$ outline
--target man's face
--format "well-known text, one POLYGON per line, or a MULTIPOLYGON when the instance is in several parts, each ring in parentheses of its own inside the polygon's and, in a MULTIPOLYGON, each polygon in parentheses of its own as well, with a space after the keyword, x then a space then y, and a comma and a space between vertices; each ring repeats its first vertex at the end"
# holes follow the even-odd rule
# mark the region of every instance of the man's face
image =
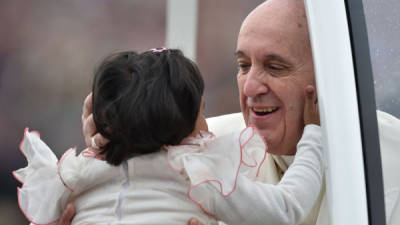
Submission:
MULTIPOLYGON (((310 84, 314 84, 314 75, 312 58, 307 29, 306 20, 304 15, 293 16, 293 12, 283 12, 272 5, 259 7, 248 16, 243 24, 239 34, 236 53, 239 70, 237 75, 241 108, 247 125, 254 124, 264 137, 269 147, 269 153, 291 155, 296 153, 296 145, 301 136, 303 129, 304 88, 310 84)), ((286 7, 287 11, 291 7, 286 7)), ((304 13, 303 9, 299 11, 304 13)))

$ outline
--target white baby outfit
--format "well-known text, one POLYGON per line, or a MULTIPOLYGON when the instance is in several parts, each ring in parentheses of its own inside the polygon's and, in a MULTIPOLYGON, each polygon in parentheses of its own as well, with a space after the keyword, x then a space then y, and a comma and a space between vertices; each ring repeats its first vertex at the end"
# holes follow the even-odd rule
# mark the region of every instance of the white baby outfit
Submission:
POLYGON ((258 176, 260 167, 265 159, 267 148, 262 138, 254 127, 248 127, 242 131, 216 137, 209 133, 203 133, 195 138, 187 138, 179 146, 168 146, 159 152, 132 158, 124 162, 119 166, 112 166, 100 159, 91 151, 84 151, 76 157, 75 149, 68 150, 59 161, 46 144, 42 141, 37 133, 26 130, 20 149, 28 161, 28 166, 14 172, 14 176, 24 185, 18 191, 18 199, 21 210, 32 224, 56 224, 68 201, 73 201, 77 212, 71 224, 156 224, 173 225, 186 224, 190 218, 196 217, 205 224, 217 224, 217 218, 231 225, 238 224, 298 224, 307 216, 320 191, 324 164, 322 155, 320 126, 306 125, 302 139, 299 141, 296 158, 278 185, 273 185, 251 181, 258 176))

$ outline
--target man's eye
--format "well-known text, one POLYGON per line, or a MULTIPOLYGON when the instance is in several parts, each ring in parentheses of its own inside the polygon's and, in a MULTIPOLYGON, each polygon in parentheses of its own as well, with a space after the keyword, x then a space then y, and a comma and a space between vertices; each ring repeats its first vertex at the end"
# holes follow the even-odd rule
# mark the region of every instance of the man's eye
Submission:
POLYGON ((239 63, 238 65, 238 69, 241 71, 247 71, 250 67, 250 65, 248 64, 239 63))
POLYGON ((285 66, 278 64, 269 64, 267 65, 268 69, 279 71, 280 70, 285 70, 286 68, 285 66))

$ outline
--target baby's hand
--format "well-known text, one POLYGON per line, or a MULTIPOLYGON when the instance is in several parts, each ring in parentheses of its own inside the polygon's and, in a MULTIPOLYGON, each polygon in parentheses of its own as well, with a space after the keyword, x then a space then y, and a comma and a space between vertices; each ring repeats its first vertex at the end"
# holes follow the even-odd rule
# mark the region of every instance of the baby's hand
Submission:
POLYGON ((304 123, 305 125, 309 124, 313 124, 320 125, 319 114, 317 100, 317 96, 315 90, 315 89, 312 85, 308 85, 305 89, 305 101, 303 117, 304 117, 304 123))

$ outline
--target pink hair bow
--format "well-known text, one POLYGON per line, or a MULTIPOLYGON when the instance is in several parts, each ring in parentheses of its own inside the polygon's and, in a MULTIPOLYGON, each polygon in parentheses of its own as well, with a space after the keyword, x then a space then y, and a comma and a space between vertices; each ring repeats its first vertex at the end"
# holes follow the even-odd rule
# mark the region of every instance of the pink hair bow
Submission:
POLYGON ((160 47, 162 48, 153 48, 150 50, 154 53, 160 53, 164 51, 169 50, 169 49, 165 47, 160 47))

